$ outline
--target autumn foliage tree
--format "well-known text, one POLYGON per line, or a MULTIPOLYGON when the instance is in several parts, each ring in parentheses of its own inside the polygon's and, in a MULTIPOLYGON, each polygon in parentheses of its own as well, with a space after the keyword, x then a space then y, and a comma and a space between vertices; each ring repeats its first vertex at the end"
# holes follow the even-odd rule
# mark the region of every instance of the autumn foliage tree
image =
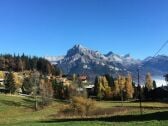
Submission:
POLYGON ((128 74, 126 78, 125 87, 126 93, 126 97, 127 99, 132 98, 133 98, 134 89, 132 83, 132 78, 130 74, 128 74))
POLYGON ((114 85, 112 89, 113 95, 113 97, 118 98, 119 96, 120 90, 119 86, 118 79, 115 79, 114 81, 114 85))
POLYGON ((91 99, 86 98, 79 96, 76 96, 72 97, 71 103, 62 107, 61 108, 59 112, 59 114, 62 114, 63 112, 64 116, 88 116, 91 111, 95 108, 95 101, 91 99))
POLYGON ((132 85, 132 78, 130 74, 126 75, 128 76, 121 76, 119 75, 114 81, 114 87, 112 88, 113 96, 114 97, 118 98, 119 96, 123 102, 124 98, 129 99, 129 98, 133 98, 134 89, 132 85))
POLYGON ((51 81, 48 79, 41 79, 40 82, 40 86, 39 84, 40 88, 40 94, 42 101, 42 105, 45 106, 49 104, 49 102, 50 104, 53 98, 53 90, 51 81))
POLYGON ((147 89, 149 91, 153 89, 153 81, 150 73, 147 73, 145 80, 145 86, 147 89))
POLYGON ((21 88, 21 87, 23 83, 23 77, 17 73, 15 72, 13 72, 13 75, 15 83, 17 89, 21 88))
POLYGON ((98 99, 103 99, 101 98, 108 99, 113 99, 111 98, 116 99, 121 99, 123 101, 124 99, 128 99, 133 98, 134 90, 134 88, 132 84, 133 83, 132 78, 132 77, 129 73, 127 76, 123 76, 119 75, 118 76, 117 78, 113 79, 107 79, 107 77, 109 78, 110 76, 102 76, 96 77, 95 82, 94 92, 98 99), (109 84, 108 80, 110 80, 111 81, 109 84), (113 80, 113 83, 112 81, 113 80))
POLYGON ((3 71, 0 71, 0 79, 4 79, 5 77, 5 75, 3 71))
POLYGON ((154 89, 155 84, 154 86, 155 82, 154 84, 150 73, 147 73, 145 79, 145 86, 143 90, 143 95, 146 100, 150 99, 151 97, 151 93, 150 93, 152 89, 154 89))
POLYGON ((100 76, 96 78, 95 83, 95 87, 94 91, 95 89, 95 93, 97 97, 97 98, 101 99, 104 98, 108 98, 112 95, 111 88, 109 85, 109 84, 105 76, 100 76))

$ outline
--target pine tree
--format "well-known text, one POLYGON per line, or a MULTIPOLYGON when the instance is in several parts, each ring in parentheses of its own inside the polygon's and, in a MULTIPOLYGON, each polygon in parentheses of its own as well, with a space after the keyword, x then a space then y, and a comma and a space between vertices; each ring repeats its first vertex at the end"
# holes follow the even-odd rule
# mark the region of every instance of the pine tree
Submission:
POLYGON ((99 90, 98 87, 99 81, 98 76, 96 76, 94 84, 94 95, 97 96, 99 90))
POLYGON ((57 66, 53 66, 50 62, 43 58, 33 57, 34 58, 26 56, 24 54, 21 56, 15 56, 14 54, 14 56, 7 54, 5 55, 0 55, 0 70, 7 71, 13 71, 18 72, 26 70, 37 70, 41 72, 43 74, 48 75, 52 74, 55 75, 59 75, 60 73, 60 71, 58 67, 57 66))
POLYGON ((23 93, 28 94, 28 95, 32 93, 33 89, 33 84, 31 80, 31 78, 27 77, 25 78, 24 78, 22 86, 22 89, 23 93))
POLYGON ((148 90, 149 91, 153 89, 153 81, 150 73, 147 73, 145 81, 145 86, 148 90))
POLYGON ((156 89, 157 87, 156 82, 157 81, 153 80, 153 88, 156 89))
POLYGON ((167 83, 168 86, 168 74, 166 74, 165 76, 164 74, 165 80, 167 83))
POLYGON ((19 71, 23 71, 24 67, 23 69, 23 63, 21 59, 19 58, 17 58, 16 65, 17 65, 17 69, 15 70, 19 71))
POLYGON ((114 81, 113 77, 108 74, 105 74, 106 80, 107 78, 108 84, 111 88, 112 87, 114 86, 114 81))
POLYGON ((7 91, 7 93, 11 93, 11 94, 15 93, 16 89, 16 87, 14 77, 12 72, 10 72, 7 76, 5 82, 5 87, 7 91))
POLYGON ((0 58, 0 68, 1 70, 5 70, 5 60, 4 56, 1 55, 0 58))

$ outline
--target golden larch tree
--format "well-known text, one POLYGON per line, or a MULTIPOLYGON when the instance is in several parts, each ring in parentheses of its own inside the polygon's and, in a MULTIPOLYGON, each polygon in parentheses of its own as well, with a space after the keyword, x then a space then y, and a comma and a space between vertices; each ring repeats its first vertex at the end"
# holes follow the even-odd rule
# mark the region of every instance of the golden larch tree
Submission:
POLYGON ((132 83, 132 77, 129 73, 126 78, 125 84, 126 96, 127 100, 128 98, 132 98, 133 97, 134 89, 132 83))
POLYGON ((145 79, 145 86, 148 90, 148 91, 153 89, 153 81, 150 73, 148 72, 145 79))

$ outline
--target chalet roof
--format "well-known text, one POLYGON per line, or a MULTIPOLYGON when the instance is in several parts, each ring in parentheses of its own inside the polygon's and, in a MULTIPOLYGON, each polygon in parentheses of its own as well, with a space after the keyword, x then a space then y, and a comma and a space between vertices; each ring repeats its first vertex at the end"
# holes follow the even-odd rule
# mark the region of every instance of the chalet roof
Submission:
POLYGON ((87 80, 87 76, 82 75, 84 76, 79 76, 79 79, 82 80, 87 80))

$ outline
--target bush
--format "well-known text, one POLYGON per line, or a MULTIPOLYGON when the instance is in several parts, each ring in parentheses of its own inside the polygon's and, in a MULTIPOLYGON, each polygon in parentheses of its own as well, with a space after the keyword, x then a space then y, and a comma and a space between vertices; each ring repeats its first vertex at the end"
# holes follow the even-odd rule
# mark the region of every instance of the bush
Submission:
POLYGON ((88 116, 89 112, 93 109, 95 108, 95 101, 91 100, 93 99, 88 99, 83 97, 79 97, 75 96, 74 98, 73 96, 71 103, 69 105, 65 105, 65 106, 61 108, 59 114, 61 113, 65 115, 66 116, 73 116, 71 115, 78 116, 88 116))

